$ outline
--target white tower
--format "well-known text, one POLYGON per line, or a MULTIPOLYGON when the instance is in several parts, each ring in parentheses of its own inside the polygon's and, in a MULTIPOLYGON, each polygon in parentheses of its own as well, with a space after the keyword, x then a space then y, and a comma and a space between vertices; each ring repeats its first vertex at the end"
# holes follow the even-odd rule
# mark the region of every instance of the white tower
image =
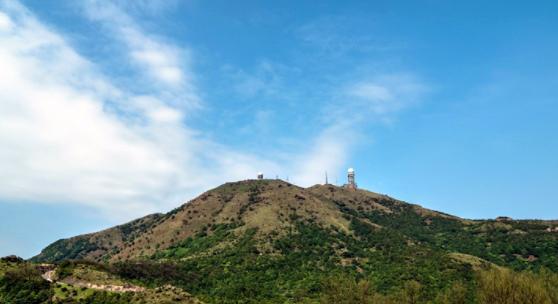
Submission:
POLYGON ((348 172, 348 182, 347 187, 351 189, 357 189, 357 186, 355 180, 355 171, 353 168, 349 168, 347 172, 348 172))

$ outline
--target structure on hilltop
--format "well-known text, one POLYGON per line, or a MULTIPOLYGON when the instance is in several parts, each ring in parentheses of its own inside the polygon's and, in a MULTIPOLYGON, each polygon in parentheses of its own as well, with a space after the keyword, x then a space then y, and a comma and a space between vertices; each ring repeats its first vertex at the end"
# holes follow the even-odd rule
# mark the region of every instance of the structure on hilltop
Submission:
POLYGON ((355 181, 355 171, 353 168, 349 168, 347 172, 348 182, 348 183, 343 186, 346 188, 355 190, 357 189, 357 185, 355 181))

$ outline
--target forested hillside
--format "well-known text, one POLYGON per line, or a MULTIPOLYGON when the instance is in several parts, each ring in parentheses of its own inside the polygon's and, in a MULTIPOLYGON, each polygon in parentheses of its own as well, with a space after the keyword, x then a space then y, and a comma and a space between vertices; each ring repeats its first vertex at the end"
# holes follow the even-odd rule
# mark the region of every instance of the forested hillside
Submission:
POLYGON ((536 297, 533 303, 556 303, 556 282, 558 242, 557 222, 548 221, 499 219, 495 220, 468 220, 427 209, 372 192, 325 185, 301 188, 279 180, 261 180, 224 184, 164 215, 153 215, 100 232, 55 242, 34 258, 33 262, 65 263, 70 269, 66 261, 74 259, 86 260, 114 276, 140 286, 155 288, 169 284, 186 291, 207 303, 391 303, 506 303, 490 297, 495 295, 505 297, 498 288, 512 288, 506 292, 520 292, 526 297, 536 297))

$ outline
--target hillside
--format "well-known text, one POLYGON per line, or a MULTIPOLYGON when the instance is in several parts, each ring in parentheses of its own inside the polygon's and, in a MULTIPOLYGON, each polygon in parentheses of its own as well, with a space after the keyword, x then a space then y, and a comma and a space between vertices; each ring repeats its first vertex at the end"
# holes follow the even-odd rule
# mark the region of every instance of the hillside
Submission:
MULTIPOLYGON (((350 213, 377 213, 387 215, 392 214, 406 204, 385 196, 362 190, 352 191, 340 187, 319 185, 306 189, 281 181, 267 180, 263 181, 245 181, 226 184, 205 193, 193 200, 166 214, 153 214, 107 230, 58 241, 47 247, 32 260, 53 262, 71 259, 85 259, 95 261, 117 261, 148 256, 177 244, 188 238, 204 232, 211 232, 211 226, 223 226, 234 227, 233 231, 238 234, 253 228, 257 229, 257 235, 261 238, 267 235, 282 236, 290 230, 296 222, 304 221, 313 223, 322 227, 334 227, 345 232, 350 232, 350 213)), ((426 216, 445 218, 451 217, 413 205, 413 210, 426 216)), ((380 227, 363 216, 358 217, 371 226, 380 227)))
POLYGON ((40 303, 106 303, 114 304, 167 303, 197 304, 202 303, 188 293, 176 287, 169 285, 151 288, 147 286, 139 286, 116 275, 108 272, 107 268, 100 265, 85 263, 70 263, 66 262, 59 265, 35 264, 19 260, 14 257, 7 257, 0 260, 0 303, 23 303, 27 304, 40 303))
POLYGON ((55 242, 33 258, 33 262, 59 262, 71 259, 81 259, 109 264, 112 273, 126 279, 152 286, 171 283, 208 302, 281 302, 318 298, 324 293, 324 280, 332 276, 365 279, 381 294, 393 294, 415 281, 421 287, 421 300, 433 300, 441 292, 460 282, 464 282, 467 297, 472 298, 475 277, 478 270, 502 267, 518 271, 546 269, 558 272, 558 234, 555 230, 556 222, 546 221, 480 220, 466 220, 365 190, 354 190, 328 185, 319 185, 303 188, 278 180, 253 180, 224 184, 165 214, 155 214, 106 230, 55 242))

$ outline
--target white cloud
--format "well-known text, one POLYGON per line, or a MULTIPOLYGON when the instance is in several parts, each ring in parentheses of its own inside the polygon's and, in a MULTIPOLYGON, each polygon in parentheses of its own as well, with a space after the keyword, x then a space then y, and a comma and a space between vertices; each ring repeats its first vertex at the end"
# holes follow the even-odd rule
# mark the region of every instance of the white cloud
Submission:
MULTIPOLYGON (((189 48, 175 46, 166 42, 160 37, 146 34, 138 24, 118 5, 110 1, 87 0, 83 5, 85 13, 92 21, 100 23, 117 41, 125 46, 127 50, 127 57, 132 65, 148 79, 148 83, 153 83, 173 96, 166 95, 165 99, 171 98, 175 102, 181 101, 181 105, 193 107, 199 106, 200 100, 196 91, 193 74, 191 70, 191 57, 189 48)), ((146 1, 136 4, 140 6, 158 6, 159 1, 146 1)))
POLYGON ((161 101, 158 90, 151 95, 138 95, 112 84, 111 79, 97 70, 95 64, 80 56, 64 38, 40 22, 25 8, 15 2, 0 2, 0 11, 11 20, 11 30, 0 34, 0 143, 0 165, 4 178, 0 186, 0 198, 11 201, 78 204, 90 206, 116 219, 128 219, 154 211, 167 210, 203 191, 227 181, 251 178, 260 170, 268 176, 292 174, 296 182, 306 186, 321 181, 312 172, 321 176, 324 170, 335 170, 346 156, 346 151, 328 137, 335 132, 329 130, 303 152, 287 156, 284 163, 241 152, 205 139, 199 132, 184 125, 184 109, 161 101))
POLYGON ((147 66, 152 77, 165 83, 173 86, 177 86, 181 84, 183 80, 183 75, 181 69, 175 65, 173 61, 168 59, 176 56, 171 50, 167 50, 153 46, 149 46, 145 45, 141 46, 141 42, 133 44, 139 49, 131 52, 131 56, 134 60, 147 66))
POLYGON ((388 102, 393 99, 393 96, 389 89, 383 86, 373 83, 360 83, 353 87, 351 91, 351 94, 357 97, 374 101, 379 102, 388 102))
POLYGON ((116 217, 128 218, 156 210, 167 209, 203 190, 225 181, 249 177, 259 170, 274 170, 274 164, 250 155, 246 155, 201 139, 196 131, 184 126, 182 109, 162 102, 157 94, 139 96, 112 85, 110 79, 98 72, 93 64, 81 56, 59 35, 40 22, 26 9, 13 1, 0 6, 2 14, 9 17, 13 25, 11 31, 0 33, 0 145, 0 166, 5 177, 0 185, 0 197, 7 200, 83 204, 93 206, 116 217))
MULTIPOLYGON (((289 175, 295 183, 305 186, 323 182, 325 170, 333 176, 343 168, 354 143, 354 125, 344 124, 342 119, 331 124, 314 139, 293 152, 263 157, 238 151, 206 139, 198 130, 185 125, 186 110, 191 108, 162 99, 169 91, 175 96, 185 97, 189 104, 200 103, 189 62, 189 51, 163 42, 142 32, 132 19, 115 6, 99 7, 92 1, 88 13, 99 13, 96 18, 108 28, 111 18, 115 16, 113 34, 125 43, 130 60, 142 66, 158 85, 141 95, 119 86, 108 76, 101 73, 95 64, 82 56, 58 33, 39 21, 24 7, 13 1, 0 2, 0 124, 0 166, 4 178, 0 186, 0 197, 4 200, 88 205, 116 218, 128 219, 154 211, 167 210, 203 191, 227 181, 250 178, 262 170, 268 177, 289 175)), ((374 112, 389 113, 413 101, 423 87, 411 78, 398 76, 369 78, 346 87, 342 95, 374 112), (377 103, 385 103, 381 112, 377 103)), ((265 120, 269 113, 261 112, 260 119, 265 120)))
POLYGON ((12 29, 13 25, 13 24, 10 17, 3 13, 0 13, 0 31, 8 31, 12 29))
POLYGON ((297 159, 298 164, 295 182, 305 185, 310 185, 323 182, 325 171, 330 172, 330 182, 338 172, 345 172, 341 166, 349 165, 347 161, 352 150, 359 141, 371 141, 371 135, 362 133, 363 126, 371 122, 390 122, 397 113, 421 101, 429 90, 427 86, 415 76, 406 73, 398 74, 382 74, 366 77, 362 77, 338 88, 337 94, 333 94, 335 100, 325 107, 323 113, 324 119, 330 126, 323 131, 315 140, 310 142, 312 148, 305 154, 297 159))
POLYGON ((420 101, 428 90, 427 86, 415 77, 409 74, 393 74, 389 75, 382 75, 376 76, 350 84, 344 90, 344 95, 350 99, 350 105, 358 111, 366 110, 366 111, 376 115, 383 116, 397 112, 415 104, 420 101))
POLYGON ((335 125, 325 130, 315 139, 309 142, 309 148, 306 152, 295 159, 293 171, 295 173, 292 177, 292 181, 303 186, 309 186, 324 183, 325 177, 325 172, 328 172, 332 178, 337 172, 343 172, 343 167, 346 163, 355 139, 353 135, 352 126, 346 125, 335 125))

